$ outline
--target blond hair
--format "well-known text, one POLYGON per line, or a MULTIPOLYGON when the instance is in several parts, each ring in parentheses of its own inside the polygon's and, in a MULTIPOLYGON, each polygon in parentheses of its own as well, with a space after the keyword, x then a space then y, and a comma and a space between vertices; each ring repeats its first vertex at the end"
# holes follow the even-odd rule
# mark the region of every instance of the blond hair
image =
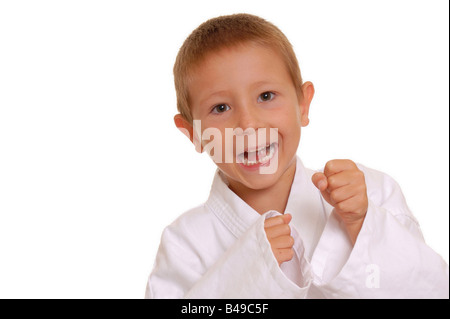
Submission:
POLYGON ((284 34, 273 24, 259 17, 248 14, 233 14, 235 15, 222 16, 208 20, 202 24, 191 33, 183 44, 178 53, 174 67, 174 77, 177 100, 177 108, 179 112, 191 124, 193 120, 189 104, 189 96, 188 83, 189 73, 192 69, 200 64, 207 54, 247 42, 252 42, 273 48, 279 52, 284 59, 292 80, 297 91, 297 95, 301 97, 301 92, 302 80, 299 65, 292 46, 284 34))

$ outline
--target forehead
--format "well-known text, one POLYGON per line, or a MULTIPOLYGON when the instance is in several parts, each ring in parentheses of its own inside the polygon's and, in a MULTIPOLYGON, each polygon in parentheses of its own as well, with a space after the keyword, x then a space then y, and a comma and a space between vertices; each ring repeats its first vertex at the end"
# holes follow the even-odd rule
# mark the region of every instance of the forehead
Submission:
POLYGON ((291 82, 287 66, 281 53, 271 47, 253 43, 247 43, 221 49, 207 54, 190 72, 188 89, 191 97, 197 97, 206 91, 222 90, 236 88, 245 88, 259 82, 291 82))

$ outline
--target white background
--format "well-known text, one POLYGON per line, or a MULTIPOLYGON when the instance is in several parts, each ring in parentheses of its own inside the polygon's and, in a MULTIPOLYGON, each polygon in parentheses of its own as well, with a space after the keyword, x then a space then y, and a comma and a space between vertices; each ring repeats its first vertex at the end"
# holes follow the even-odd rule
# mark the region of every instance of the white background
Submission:
POLYGON ((412 210, 421 224, 427 243, 448 261, 449 248, 449 4, 447 0, 401 1, 241 1, 0 1, 0 298, 142 298, 163 228, 186 210, 206 201, 215 168, 210 159, 195 152, 193 146, 174 127, 172 119, 176 111, 172 67, 179 47, 191 31, 206 19, 220 15, 242 12, 257 14, 276 24, 288 36, 296 51, 304 78, 315 83, 316 95, 312 105, 310 126, 303 130, 299 153, 307 167, 318 169, 332 158, 348 158, 388 173, 399 182, 412 210))

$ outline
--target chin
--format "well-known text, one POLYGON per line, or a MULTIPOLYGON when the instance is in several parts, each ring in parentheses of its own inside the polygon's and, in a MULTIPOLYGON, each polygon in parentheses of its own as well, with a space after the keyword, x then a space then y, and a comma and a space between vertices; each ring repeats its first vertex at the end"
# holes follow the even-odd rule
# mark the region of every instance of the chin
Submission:
POLYGON ((279 165, 277 157, 274 164, 274 162, 262 167, 243 167, 242 163, 224 164, 218 164, 218 167, 227 178, 230 184, 239 185, 239 188, 245 187, 245 188, 253 190, 261 190, 269 188, 276 184, 288 167, 287 163, 283 163, 286 165, 279 165))
POLYGON ((279 179, 279 178, 278 174, 267 174, 263 175, 261 174, 259 175, 254 177, 246 178, 242 180, 238 180, 238 182, 242 184, 249 189, 256 190, 262 190, 267 189, 271 187, 276 184, 279 179))

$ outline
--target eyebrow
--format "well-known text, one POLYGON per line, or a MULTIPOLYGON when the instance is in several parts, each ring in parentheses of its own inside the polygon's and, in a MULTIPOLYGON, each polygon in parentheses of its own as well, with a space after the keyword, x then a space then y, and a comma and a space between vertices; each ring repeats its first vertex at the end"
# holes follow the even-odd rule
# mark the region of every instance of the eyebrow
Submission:
POLYGON ((272 85, 276 84, 272 81, 273 82, 265 81, 259 81, 251 85, 251 88, 255 88, 266 85, 272 85))
POLYGON ((202 105, 206 103, 206 101, 207 101, 212 98, 216 96, 225 95, 229 92, 226 90, 222 90, 214 92, 206 97, 200 101, 200 105, 202 105))

